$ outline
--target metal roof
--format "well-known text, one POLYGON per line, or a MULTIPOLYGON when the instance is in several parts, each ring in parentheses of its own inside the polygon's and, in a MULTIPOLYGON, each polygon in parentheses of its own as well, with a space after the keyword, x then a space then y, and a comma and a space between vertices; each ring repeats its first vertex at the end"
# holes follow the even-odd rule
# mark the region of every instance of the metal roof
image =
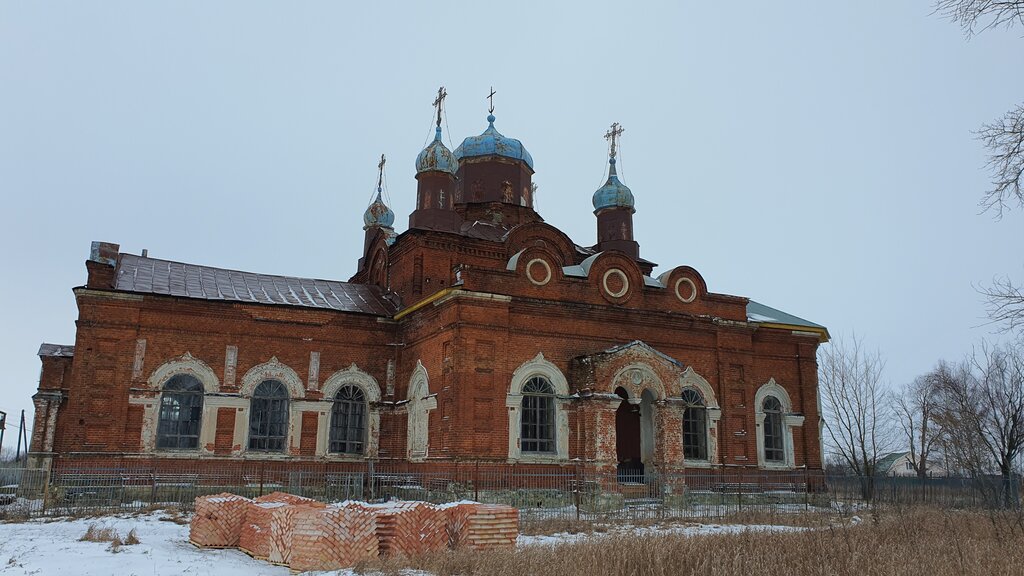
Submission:
POLYGON ((824 326, 814 323, 759 303, 752 300, 747 303, 747 317, 750 322, 778 324, 796 326, 800 326, 822 330, 827 330, 824 326))
POLYGON ((122 254, 117 267, 115 289, 128 292, 165 295, 198 299, 294 306, 370 314, 381 316, 392 316, 398 309, 377 286, 333 281, 259 274, 156 259, 129 254, 122 254))
POLYGON ((72 345, 62 345, 46 343, 42 343, 40 347, 37 355, 41 357, 73 357, 75 347, 72 345))

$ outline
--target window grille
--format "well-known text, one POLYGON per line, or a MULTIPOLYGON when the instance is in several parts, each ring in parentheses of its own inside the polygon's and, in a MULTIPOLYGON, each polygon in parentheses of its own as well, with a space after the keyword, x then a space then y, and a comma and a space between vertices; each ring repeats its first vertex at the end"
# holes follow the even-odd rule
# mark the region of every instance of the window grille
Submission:
POLYGON ((204 390, 202 384, 192 375, 180 374, 172 377, 165 383, 161 397, 158 424, 157 448, 173 450, 198 448, 204 390))
POLYGON ((255 390, 251 402, 249 436, 249 449, 256 451, 284 451, 286 447, 288 428, 289 397, 287 389, 282 382, 275 380, 266 380, 258 385, 255 390))
POLYGON ((555 420, 554 391, 552 385, 544 377, 534 377, 527 381, 522 390, 521 440, 521 452, 526 453, 555 453, 555 420))
POLYGON ((346 454, 363 454, 366 429, 366 403, 364 393, 355 385, 345 385, 338 391, 333 402, 330 433, 330 452, 346 454))

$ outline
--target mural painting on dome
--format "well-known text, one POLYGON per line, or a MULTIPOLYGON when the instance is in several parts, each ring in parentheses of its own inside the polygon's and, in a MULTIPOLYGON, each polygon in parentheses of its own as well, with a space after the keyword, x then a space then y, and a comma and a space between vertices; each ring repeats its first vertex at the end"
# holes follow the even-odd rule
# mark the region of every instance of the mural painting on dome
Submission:
POLYGON ((509 204, 513 203, 513 197, 512 186, 510 182, 506 180, 501 182, 501 188, 504 202, 509 204))
POLYGON ((521 201, 521 206, 528 207, 532 207, 531 202, 530 186, 523 186, 522 190, 521 201))

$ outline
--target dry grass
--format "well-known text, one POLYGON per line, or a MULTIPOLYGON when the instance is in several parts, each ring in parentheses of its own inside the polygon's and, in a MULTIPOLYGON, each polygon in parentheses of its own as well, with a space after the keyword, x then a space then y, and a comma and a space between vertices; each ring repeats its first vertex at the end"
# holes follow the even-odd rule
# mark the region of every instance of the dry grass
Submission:
POLYGON ((532 546, 514 551, 469 552, 459 551, 435 554, 413 559, 394 558, 357 567, 362 572, 378 570, 386 574, 398 574, 402 568, 420 569, 442 576, 481 574, 493 576, 546 575, 571 576, 638 575, 662 576, 695 574, 717 576, 797 576, 826 575, 889 576, 1020 575, 1024 564, 1024 523, 1019 515, 918 509, 871 514, 858 524, 845 523, 799 532, 744 532, 739 534, 686 537, 675 535, 613 535, 553 546, 532 546))
POLYGON ((87 529, 87 530, 79 539, 79 541, 98 542, 112 542, 120 539, 116 529, 109 527, 102 527, 95 524, 90 524, 87 529))
POLYGON ((133 527, 129 532, 125 539, 124 544, 127 545, 136 545, 141 543, 141 541, 138 537, 136 530, 133 527))

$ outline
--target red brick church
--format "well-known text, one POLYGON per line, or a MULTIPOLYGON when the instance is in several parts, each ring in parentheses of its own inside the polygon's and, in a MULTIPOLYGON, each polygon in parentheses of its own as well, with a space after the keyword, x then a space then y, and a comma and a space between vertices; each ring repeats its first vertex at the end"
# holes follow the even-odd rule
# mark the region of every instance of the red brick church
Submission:
POLYGON ((593 196, 597 243, 583 246, 544 221, 534 208, 534 161, 521 141, 499 134, 492 108, 486 129, 451 152, 441 140, 441 94, 435 139, 416 157, 417 203, 404 232, 394 230, 394 216, 379 193, 364 215, 364 251, 349 281, 298 278, 216 268, 120 252, 117 244, 93 242, 85 285, 74 289, 79 312, 75 345, 44 345, 30 457, 41 466, 82 462, 209 462, 268 461, 296 463, 391 462, 417 466, 456 462, 584 467, 589 470, 648 473, 731 467, 754 471, 822 468, 816 348, 829 337, 825 328, 742 297, 710 292, 698 270, 679 264, 655 275, 655 264, 641 257, 633 226, 634 195, 616 174, 617 124, 609 131, 608 180, 593 196))

